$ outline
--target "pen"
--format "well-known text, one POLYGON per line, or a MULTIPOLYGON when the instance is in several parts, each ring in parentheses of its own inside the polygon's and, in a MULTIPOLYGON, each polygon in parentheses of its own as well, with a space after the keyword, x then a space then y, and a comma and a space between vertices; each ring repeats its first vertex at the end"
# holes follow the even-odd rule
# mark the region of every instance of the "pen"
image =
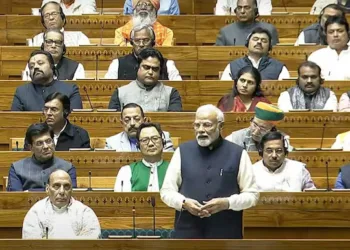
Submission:
POLYGON ((223 169, 220 169, 220 176, 224 175, 223 174, 223 169))

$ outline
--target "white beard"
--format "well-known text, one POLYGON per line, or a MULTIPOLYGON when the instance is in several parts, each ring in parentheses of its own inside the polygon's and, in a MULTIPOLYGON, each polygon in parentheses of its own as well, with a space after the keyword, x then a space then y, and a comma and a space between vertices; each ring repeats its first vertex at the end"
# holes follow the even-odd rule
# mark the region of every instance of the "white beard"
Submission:
POLYGON ((220 131, 217 127, 217 131, 216 129, 215 133, 211 134, 212 135, 204 134, 208 137, 204 139, 205 138, 199 138, 200 134, 197 134, 196 137, 197 142, 199 145, 199 146, 203 147, 207 147, 211 144, 216 140, 219 138, 220 134, 220 131))
POLYGON ((153 26, 153 25, 156 21, 156 17, 155 13, 150 13, 146 16, 145 17, 138 14, 134 14, 133 17, 133 25, 134 27, 141 26, 153 26))

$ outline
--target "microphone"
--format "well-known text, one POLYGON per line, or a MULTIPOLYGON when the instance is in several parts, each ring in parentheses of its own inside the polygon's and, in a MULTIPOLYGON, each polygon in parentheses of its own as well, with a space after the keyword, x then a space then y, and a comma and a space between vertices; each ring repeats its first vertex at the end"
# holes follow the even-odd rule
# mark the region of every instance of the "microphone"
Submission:
POLYGON ((104 0, 102 0, 101 3, 101 15, 103 15, 104 4, 104 0))
POLYGON ((246 142, 243 142, 243 149, 246 150, 246 142))
POLYGON ((94 109, 89 96, 88 93, 86 86, 84 86, 83 89, 87 96, 89 103, 90 107, 92 110, 93 112, 94 109))
POLYGON ((153 216, 153 233, 154 237, 156 233, 156 229, 155 226, 156 228, 156 223, 155 219, 156 221, 155 214, 155 197, 153 196, 151 197, 151 201, 153 216))
POLYGON ((313 9, 312 15, 313 14, 315 14, 317 8, 316 5, 313 9))
POLYGON ((95 67, 96 65, 95 79, 98 80, 98 66, 99 62, 98 64, 99 56, 97 52, 96 53, 96 58, 95 67))
POLYGON ((135 206, 133 206, 132 211, 133 226, 133 238, 136 238, 136 221, 135 223, 136 211, 135 206))
POLYGON ((233 46, 235 46, 236 40, 236 38, 234 38, 233 42, 233 46))
POLYGON ((89 171, 89 177, 88 175, 89 181, 89 185, 87 191, 92 191, 91 182, 91 171, 89 171))
POLYGON ((123 185, 124 183, 122 179, 121 184, 121 192, 123 192, 123 185))
POLYGON ((323 124, 322 134, 320 146, 321 147, 316 150, 322 150, 323 143, 324 139, 325 129, 326 127, 326 123, 323 124))
POLYGON ((288 13, 287 8, 287 7, 284 0, 282 0, 282 2, 285 12, 288 13))
POLYGON ((329 170, 328 161, 326 161, 325 165, 326 163, 326 177, 327 191, 332 191, 331 187, 330 189, 329 176, 329 170))
POLYGON ((18 141, 16 141, 16 151, 19 151, 18 146, 19 142, 18 144, 18 141))
MULTIPOLYGON (((102 44, 103 37, 104 31, 104 22, 102 21, 101 27, 100 42, 100 47, 102 44)), ((97 78, 96 79, 97 81, 97 78)))
POLYGON ((47 226, 45 229, 45 238, 48 239, 48 231, 49 231, 47 226))

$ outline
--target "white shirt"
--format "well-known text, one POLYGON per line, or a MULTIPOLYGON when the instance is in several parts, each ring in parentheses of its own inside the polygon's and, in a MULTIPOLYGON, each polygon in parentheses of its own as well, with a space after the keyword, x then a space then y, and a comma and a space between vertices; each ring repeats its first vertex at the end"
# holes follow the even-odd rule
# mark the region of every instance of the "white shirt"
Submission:
MULTIPOLYGON (((289 112, 288 111, 293 109, 292 103, 288 91, 285 91, 281 93, 278 99, 278 107, 285 112, 289 112)), ((332 91, 330 91, 330 96, 326 102, 324 107, 323 110, 332 110, 337 113, 337 109, 338 105, 337 98, 334 92, 332 91)))
MULTIPOLYGON (((217 3, 215 9, 215 15, 235 15, 235 13, 234 11, 237 6, 237 0, 217 0, 217 3)), ((257 0, 258 6, 259 15, 271 15, 272 9, 272 5, 271 0, 257 0)))
MULTIPOLYGON (((240 194, 234 194, 227 198, 229 202, 229 209, 237 211, 249 208, 255 205, 259 198, 259 194, 256 187, 254 175, 252 169, 252 165, 248 154, 244 149, 241 156, 241 157, 237 180, 238 184, 240 188, 240 194)), ((170 207, 180 211, 182 208, 183 200, 190 197, 186 197, 178 192, 182 182, 181 173, 181 157, 180 148, 177 148, 174 153, 168 168, 160 193, 162 201, 170 207)))
MULTIPOLYGON (((225 69, 222 75, 220 80, 232 80, 231 75, 231 71, 230 64, 228 64, 225 69)), ((284 65, 281 72, 279 75, 278 80, 289 79, 290 77, 290 75, 288 70, 284 65)), ((258 69, 261 59, 261 58, 256 62, 254 59, 249 56, 248 57, 248 58, 251 62, 254 68, 258 69)))
POLYGON ((350 151, 350 132, 347 132, 337 135, 335 143, 333 144, 331 148, 334 149, 342 149, 344 151, 350 151))
MULTIPOLYGON (((87 36, 80 31, 64 31, 64 43, 67 47, 70 46, 77 46, 88 45, 91 43, 90 42, 87 36)), ((43 33, 39 33, 41 34, 36 35, 29 44, 29 46, 34 46, 38 47, 42 45, 43 43, 43 33)))
MULTIPOLYGON (((132 184, 131 182, 132 174, 131 170, 130 165, 126 165, 128 166, 124 166, 120 169, 116 178, 116 182, 114 187, 114 191, 117 192, 131 192, 132 190, 132 184)), ((157 169, 163 162, 163 160, 154 163, 150 163, 142 159, 142 161, 146 166, 150 168, 150 175, 148 187, 147 191, 150 192, 159 192, 159 188, 158 175, 157 169)))
POLYGON ((343 51, 338 55, 335 49, 331 49, 328 45, 326 48, 322 48, 313 52, 309 57, 308 60, 314 62, 320 66, 322 72, 321 73, 322 77, 326 80, 350 80, 350 72, 349 68, 350 62, 350 52, 349 48, 343 51))
POLYGON ((54 134, 54 144, 57 145, 57 142, 60 135, 64 130, 65 129, 67 124, 67 119, 64 126, 58 134, 54 134))
POLYGON ((312 180, 309 172, 306 168, 305 164, 297 161, 291 160, 286 158, 283 163, 282 166, 275 170, 274 172, 265 167, 262 160, 259 161, 252 166, 254 173, 257 185, 260 192, 278 192, 282 191, 289 192, 300 192, 306 189, 314 189, 316 188, 312 180))
POLYGON ((337 0, 316 0, 312 7, 310 11, 310 14, 315 15, 319 15, 323 8, 329 4, 337 3, 337 0))
MULTIPOLYGON (((182 79, 177 68, 176 69, 175 62, 172 60, 167 60, 167 63, 166 63, 168 75, 169 80, 176 81, 181 81, 182 79)), ((118 59, 114 59, 111 63, 106 74, 104 78, 107 79, 118 79, 119 61, 118 59)))
POLYGON ((59 0, 43 0, 42 5, 42 6, 48 2, 54 1, 55 2, 60 3, 60 5, 62 8, 65 15, 74 15, 91 14, 96 12, 96 1, 94 0, 75 0, 74 3, 67 8, 66 5, 59 0))
POLYGON ((46 238, 46 228, 48 228, 48 238, 73 239, 98 239, 101 233, 100 225, 97 217, 93 210, 72 197, 69 205, 60 209, 54 206, 53 205, 48 197, 39 201, 32 206, 26 215, 23 222, 22 237, 24 239, 41 239, 46 238))
MULTIPOLYGON (((83 79, 85 79, 85 71, 83 65, 79 63, 72 80, 83 79)), ((31 81, 30 73, 29 68, 27 63, 25 70, 23 71, 22 72, 22 80, 27 81, 31 81)), ((54 65, 57 66, 57 64, 54 65)))

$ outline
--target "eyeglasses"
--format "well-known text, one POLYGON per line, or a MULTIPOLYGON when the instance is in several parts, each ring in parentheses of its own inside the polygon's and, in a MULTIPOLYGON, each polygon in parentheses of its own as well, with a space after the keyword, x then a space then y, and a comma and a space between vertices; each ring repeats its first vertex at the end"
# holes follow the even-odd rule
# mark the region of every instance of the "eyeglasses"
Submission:
POLYGON ((34 145, 38 147, 43 147, 45 143, 47 145, 52 145, 53 141, 53 139, 51 138, 49 138, 43 141, 39 141, 35 142, 35 143, 34 145))
POLYGON ((203 129, 207 131, 207 130, 211 130, 214 126, 214 124, 210 122, 204 122, 202 123, 198 122, 194 122, 193 125, 194 129, 196 130, 200 129, 201 126, 203 126, 203 129))
POLYGON ((141 45, 141 43, 144 45, 148 45, 152 40, 148 38, 144 38, 146 39, 135 39, 134 38, 133 43, 137 45, 141 45))
POLYGON ((58 108, 54 107, 50 108, 51 107, 45 107, 44 106, 43 111, 46 115, 50 110, 51 112, 51 113, 55 114, 59 112, 60 110, 58 108))
POLYGON ((159 143, 161 141, 161 137, 159 136, 153 136, 151 137, 140 138, 139 141, 139 142, 144 145, 148 145, 150 141, 150 140, 155 144, 159 143))
POLYGON ((262 127, 259 125, 253 120, 251 120, 251 124, 252 124, 254 129, 258 129, 260 132, 265 133, 269 132, 271 129, 269 129, 262 127))
POLYGON ((274 154, 281 155, 284 153, 284 149, 281 148, 275 149, 268 148, 263 151, 269 155, 272 155, 274 151, 276 153, 274 154))
POLYGON ((58 40, 46 39, 45 42, 46 44, 51 46, 51 44, 52 46, 54 42, 56 46, 62 46, 63 45, 63 41, 58 40))
POLYGON ((54 12, 50 13, 46 13, 44 16, 43 15, 44 19, 48 20, 46 19, 50 19, 51 15, 54 19, 55 18, 59 15, 60 15, 60 12, 54 12))

